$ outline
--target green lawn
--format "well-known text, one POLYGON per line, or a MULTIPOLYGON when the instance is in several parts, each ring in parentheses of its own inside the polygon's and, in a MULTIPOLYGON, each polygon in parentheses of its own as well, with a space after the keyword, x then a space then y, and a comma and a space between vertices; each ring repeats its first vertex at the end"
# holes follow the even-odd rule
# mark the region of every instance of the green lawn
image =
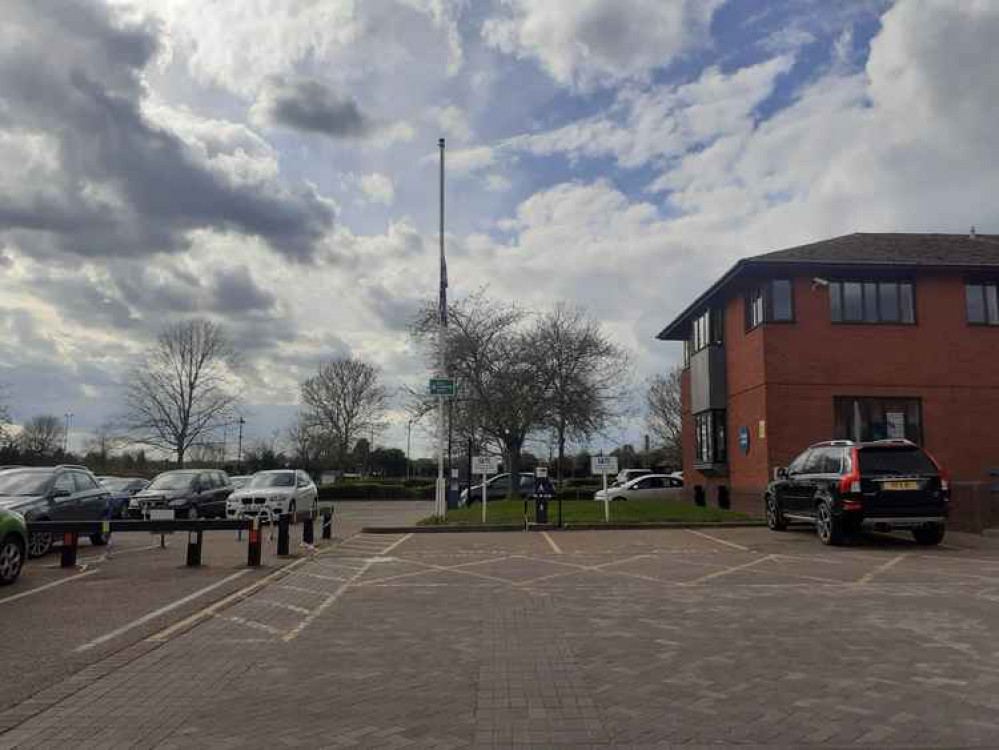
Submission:
MULTIPOLYGON (((679 501, 631 500, 610 503, 610 519, 611 523, 688 522, 712 522, 748 519, 747 515, 710 507, 702 507, 679 501)), ((601 501, 563 501, 563 524, 602 523, 604 519, 604 505, 601 501)), ((524 520, 524 500, 504 500, 488 502, 486 524, 522 524, 524 520)), ((482 524, 482 507, 477 503, 471 507, 448 511, 446 519, 447 524, 482 524)), ((558 523, 558 503, 553 501, 549 507, 548 523, 558 523)), ((534 501, 528 501, 528 520, 535 522, 534 501)), ((432 517, 420 521, 421 525, 438 523, 432 517)))

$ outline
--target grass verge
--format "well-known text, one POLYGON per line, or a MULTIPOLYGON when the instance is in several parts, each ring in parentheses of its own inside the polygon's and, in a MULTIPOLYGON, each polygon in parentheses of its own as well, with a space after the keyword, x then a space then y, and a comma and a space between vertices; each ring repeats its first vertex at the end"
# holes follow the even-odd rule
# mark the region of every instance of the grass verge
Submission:
MULTIPOLYGON (((714 522, 745 520, 750 517, 744 514, 711 507, 700 507, 689 503, 671 500, 634 500, 610 503, 610 522, 615 523, 695 522, 714 522)), ((604 523, 604 503, 595 501, 564 501, 562 505, 562 520, 564 524, 604 523)), ((524 500, 503 500, 488 502, 486 524, 522 524, 524 520, 524 500)), ((481 505, 477 503, 470 507, 448 511, 444 525, 479 525, 483 523, 481 505)), ((550 523, 558 523, 558 502, 552 502, 549 506, 548 519, 550 523)), ((528 521, 536 522, 534 501, 527 501, 528 521)), ((424 518, 418 525, 439 525, 440 521, 434 518, 424 518)))

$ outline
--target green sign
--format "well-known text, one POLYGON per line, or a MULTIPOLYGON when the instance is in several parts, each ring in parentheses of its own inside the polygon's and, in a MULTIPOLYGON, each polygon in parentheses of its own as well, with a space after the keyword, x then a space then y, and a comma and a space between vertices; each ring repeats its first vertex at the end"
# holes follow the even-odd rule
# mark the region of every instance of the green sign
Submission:
POLYGON ((456 392, 456 386, 454 380, 443 378, 434 378, 429 380, 429 391, 430 395, 441 395, 454 396, 456 392))

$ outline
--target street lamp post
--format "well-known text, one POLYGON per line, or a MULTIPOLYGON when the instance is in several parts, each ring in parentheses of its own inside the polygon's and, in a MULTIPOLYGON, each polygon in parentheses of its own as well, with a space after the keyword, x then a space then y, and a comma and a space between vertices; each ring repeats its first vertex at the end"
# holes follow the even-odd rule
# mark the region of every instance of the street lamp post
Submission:
POLYGON ((241 416, 238 420, 238 444, 237 467, 237 473, 242 475, 242 451, 243 427, 245 423, 245 419, 241 416))
POLYGON ((411 461, 410 457, 411 455, 411 431, 413 420, 411 419, 407 421, 407 438, 406 461, 406 477, 407 483, 410 479, 411 461))

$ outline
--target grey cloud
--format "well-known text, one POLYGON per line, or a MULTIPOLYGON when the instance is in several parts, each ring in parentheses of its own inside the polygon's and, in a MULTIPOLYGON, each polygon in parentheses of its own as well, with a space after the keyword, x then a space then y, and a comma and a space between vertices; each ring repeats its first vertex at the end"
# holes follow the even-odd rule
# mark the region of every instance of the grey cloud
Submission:
POLYGON ((426 303, 424 299, 413 297, 402 297, 392 293, 381 285, 373 285, 366 289, 369 305, 382 322, 390 331, 397 332, 407 331, 421 307, 426 303))
POLYGON ((140 108, 145 94, 140 73, 158 47, 154 26, 120 26, 104 5, 97 3, 18 0, 5 5, 5 23, 16 30, 0 43, 0 74, 12 133, 46 135, 59 167, 32 175, 30 183, 4 185, 0 177, 0 228, 16 246, 34 255, 61 252, 92 256, 132 256, 187 249, 190 230, 208 228, 260 237, 278 252, 295 261, 310 261, 333 221, 333 209, 310 188, 294 192, 274 182, 240 184, 204 164, 181 139, 147 120, 140 108))
POLYGON ((276 298, 274 294, 257 286, 247 269, 242 267, 227 271, 223 271, 216 274, 213 292, 213 309, 223 313, 239 313, 258 310, 270 310, 276 303, 276 298))
POLYGON ((376 128, 374 121, 362 112, 356 100, 349 96, 341 95, 322 82, 314 79, 298 79, 272 78, 263 90, 254 108, 254 116, 267 122, 300 131, 324 135, 334 138, 358 138, 370 135, 376 128))

